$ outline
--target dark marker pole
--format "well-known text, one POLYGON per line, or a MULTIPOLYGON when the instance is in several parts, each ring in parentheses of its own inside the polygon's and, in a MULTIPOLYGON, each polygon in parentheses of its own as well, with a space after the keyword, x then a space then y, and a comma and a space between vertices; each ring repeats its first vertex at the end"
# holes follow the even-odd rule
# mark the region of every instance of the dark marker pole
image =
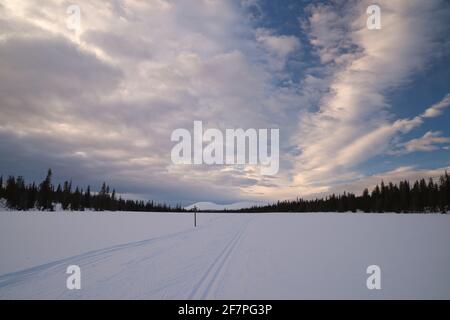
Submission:
POLYGON ((197 208, 198 207, 194 206, 194 227, 196 227, 197 223, 196 224, 197 218, 196 214, 197 212, 197 208))

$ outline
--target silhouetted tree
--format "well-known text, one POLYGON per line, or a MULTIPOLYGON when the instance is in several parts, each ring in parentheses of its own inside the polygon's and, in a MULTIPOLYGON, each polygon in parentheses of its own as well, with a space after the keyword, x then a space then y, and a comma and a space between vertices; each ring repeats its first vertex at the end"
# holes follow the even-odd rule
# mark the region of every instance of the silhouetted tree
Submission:
POLYGON ((72 183, 71 181, 65 181, 63 185, 62 195, 61 204, 63 210, 65 210, 69 209, 71 203, 72 183))
POLYGON ((40 185, 39 190, 39 194, 38 205, 41 210, 53 210, 53 205, 52 201, 53 191, 51 183, 52 173, 51 169, 49 169, 47 173, 47 175, 45 179, 40 185))
POLYGON ((17 193, 16 180, 14 176, 9 176, 6 183, 6 187, 5 194, 7 202, 7 206, 14 209, 17 208, 17 193))
POLYGON ((4 198, 4 193, 3 180, 3 176, 0 176, 0 199, 4 198))
POLYGON ((90 186, 88 186, 83 198, 83 207, 86 208, 90 209, 92 207, 91 196, 90 186))

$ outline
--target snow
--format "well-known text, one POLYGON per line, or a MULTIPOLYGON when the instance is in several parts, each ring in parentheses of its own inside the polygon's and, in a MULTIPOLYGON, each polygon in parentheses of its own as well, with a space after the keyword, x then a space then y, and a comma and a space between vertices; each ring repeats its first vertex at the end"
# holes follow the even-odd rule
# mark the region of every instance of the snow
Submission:
POLYGON ((6 199, 0 198, 0 212, 5 211, 9 211, 8 207, 7 206, 6 199))
POLYGON ((103 298, 108 299, 318 299, 450 298, 450 215, 341 214, 218 214, 198 213, 198 228, 193 228, 193 214, 155 213, 73 213, 69 212, 41 213, 1 212, 0 217, 0 299, 28 298, 87 299, 103 298), (70 265, 79 265, 81 269, 82 290, 68 290, 66 286, 66 268, 70 265), (368 265, 380 265, 382 290, 368 290, 366 286, 368 265))

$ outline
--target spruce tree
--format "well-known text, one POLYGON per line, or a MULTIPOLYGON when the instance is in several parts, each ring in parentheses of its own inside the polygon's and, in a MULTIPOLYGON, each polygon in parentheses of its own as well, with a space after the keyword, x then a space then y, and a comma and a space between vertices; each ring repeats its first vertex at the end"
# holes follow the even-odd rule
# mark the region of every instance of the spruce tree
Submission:
POLYGON ((16 181, 14 176, 9 176, 6 183, 5 197, 7 202, 7 206, 12 209, 15 209, 17 206, 17 194, 16 181))
POLYGON ((86 191, 84 195, 84 200, 83 205, 85 209, 91 209, 92 207, 91 199, 91 195, 90 186, 88 186, 86 191))
POLYGON ((62 189, 61 184, 58 184, 57 188, 55 192, 54 197, 55 202, 60 203, 62 202, 62 189))
POLYGON ((52 201, 53 191, 51 183, 52 173, 51 169, 49 169, 46 177, 44 181, 40 184, 39 193, 39 206, 41 210, 49 210, 53 211, 53 206, 52 201))
POLYGON ((66 181, 65 181, 63 185, 62 195, 62 199, 61 204, 63 210, 68 210, 70 206, 71 202, 71 194, 72 182, 66 181))
POLYGON ((0 176, 0 199, 4 198, 4 193, 3 180, 3 176, 0 176))
POLYGON ((78 187, 76 187, 75 192, 72 194, 71 199, 71 204, 70 206, 72 211, 76 211, 80 210, 81 199, 81 195, 80 191, 78 187))
POLYGON ((28 188, 28 192, 27 209, 33 209, 35 208, 38 194, 38 191, 36 186, 34 182, 28 188))
POLYGON ((17 196, 16 203, 16 209, 21 210, 27 210, 27 200, 28 202, 27 195, 27 191, 25 185, 25 181, 23 177, 22 176, 18 176, 16 180, 16 193, 17 191, 16 198, 17 196))

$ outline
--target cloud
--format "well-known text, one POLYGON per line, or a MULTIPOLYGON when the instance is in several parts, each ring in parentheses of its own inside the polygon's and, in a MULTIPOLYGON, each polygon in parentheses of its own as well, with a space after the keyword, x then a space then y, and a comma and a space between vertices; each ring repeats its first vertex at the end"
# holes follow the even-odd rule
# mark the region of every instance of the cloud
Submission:
POLYGON ((427 118, 433 118, 439 116, 443 113, 446 108, 450 106, 450 94, 449 92, 442 100, 428 108, 423 114, 422 117, 427 118))
POLYGON ((256 30, 256 39, 272 56, 276 60, 271 62, 276 63, 276 68, 280 69, 284 67, 287 57, 295 51, 299 50, 300 46, 300 42, 298 38, 294 36, 289 36, 283 35, 279 36, 273 34, 273 31, 266 29, 260 29, 262 28, 256 30))
POLYGON ((1 169, 18 175, 37 163, 59 169, 62 178, 80 177, 80 185, 107 179, 119 192, 145 195, 149 198, 194 201, 208 199, 214 201, 236 201, 248 198, 247 187, 265 181, 254 171, 232 168, 228 171, 212 167, 174 167, 170 160, 171 132, 178 128, 192 128, 193 120, 202 120, 206 127, 227 128, 286 128, 286 134, 295 128, 295 118, 289 117, 286 111, 296 109, 299 100, 295 88, 277 86, 278 77, 287 78, 265 63, 275 56, 285 62, 293 51, 299 49, 293 36, 265 35, 263 43, 259 42, 240 5, 235 2, 200 0, 166 1, 162 0, 101 3, 92 0, 80 3, 82 30, 77 34, 66 28, 66 1, 52 0, 38 4, 33 1, 6 2, 1 9, 0 54, 1 83, 0 112, 0 152, 9 156, 0 160, 1 169), (13 163, 12 157, 22 161, 13 163))
MULTIPOLYGON (((366 1, 312 3, 301 25, 302 37, 256 24, 263 13, 258 0, 233 1, 187 0, 114 1, 110 2, 80 1, 82 29, 77 35, 66 27, 68 1, 51 0, 40 3, 25 0, 4 2, 0 8, 0 154, 0 166, 6 173, 35 175, 50 165, 61 179, 74 178, 80 184, 97 184, 106 179, 120 192, 160 200, 178 200, 185 204, 206 200, 222 203, 239 201, 283 198, 329 191, 334 185, 365 177, 356 167, 367 160, 392 150, 392 140, 416 128, 429 118, 440 114, 448 104, 448 96, 419 116, 395 121, 386 93, 407 84, 412 74, 427 67, 434 54, 440 53, 439 37, 446 34, 449 11, 441 1, 380 1, 383 32, 366 30, 366 1), (193 120, 202 120, 206 128, 280 128, 281 168, 277 177, 262 177, 253 166, 238 167, 176 166, 170 161, 171 132, 178 128, 192 129, 193 120), (294 62, 302 66, 297 70, 288 70, 294 62)), ((434 146, 440 136, 432 136, 434 146)))
POLYGON ((300 115, 299 130, 296 141, 301 152, 298 157, 294 182, 299 190, 306 190, 309 185, 319 183, 331 185, 344 179, 349 175, 358 177, 355 167, 376 156, 384 154, 390 150, 393 137, 408 132, 423 123, 423 117, 393 121, 389 111, 392 107, 386 97, 389 92, 406 84, 413 73, 427 67, 435 51, 439 51, 438 39, 444 34, 440 26, 445 25, 445 17, 449 16, 449 10, 442 10, 443 1, 407 1, 378 1, 382 11, 382 30, 367 30, 366 25, 367 16, 364 9, 372 3, 368 1, 350 1, 338 9, 333 5, 316 4, 311 6, 308 19, 302 24, 318 57, 323 65, 322 70, 328 75, 329 91, 321 97, 318 103, 318 110, 300 115), (431 22, 436 29, 428 27, 431 22))
POLYGON ((393 152, 393 154, 406 154, 416 152, 425 152, 434 151, 439 149, 438 145, 443 144, 450 143, 450 137, 442 137, 442 132, 437 132, 429 131, 421 137, 416 139, 413 139, 407 142, 399 144, 398 149, 393 152))

